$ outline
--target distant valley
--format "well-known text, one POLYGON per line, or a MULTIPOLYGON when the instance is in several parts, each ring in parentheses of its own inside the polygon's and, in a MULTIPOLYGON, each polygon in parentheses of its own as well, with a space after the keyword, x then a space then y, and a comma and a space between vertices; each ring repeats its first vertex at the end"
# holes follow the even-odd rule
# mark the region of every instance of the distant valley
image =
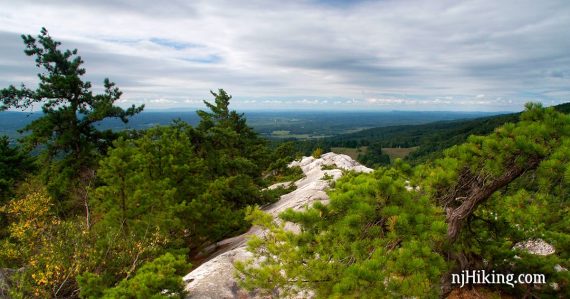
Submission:
MULTIPOLYGON (((244 112, 248 124, 264 137, 272 139, 286 139, 291 138, 304 140, 328 137, 357 132, 371 128, 401 125, 415 125, 441 121, 468 119, 493 115, 493 113, 477 112, 433 112, 399 111, 368 112, 354 111, 272 111, 268 112, 252 111, 244 112)), ((180 119, 192 125, 196 125, 199 121, 199 117, 192 111, 175 112, 171 111, 144 111, 129 120, 128 124, 124 124, 117 119, 106 120, 97 124, 98 129, 110 129, 117 131, 128 129, 146 129, 153 126, 170 124, 176 119, 180 119)), ((9 111, 0 113, 0 135, 6 135, 14 140, 21 136, 18 131, 28 123, 40 117, 42 113, 13 112, 9 111)))

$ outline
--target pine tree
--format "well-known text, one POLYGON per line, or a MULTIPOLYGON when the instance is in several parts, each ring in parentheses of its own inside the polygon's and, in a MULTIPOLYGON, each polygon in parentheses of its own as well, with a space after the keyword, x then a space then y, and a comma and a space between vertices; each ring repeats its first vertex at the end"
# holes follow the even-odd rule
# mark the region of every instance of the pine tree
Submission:
POLYGON ((40 85, 33 91, 22 84, 18 89, 13 85, 0 91, 0 111, 11 109, 28 109, 40 104, 43 115, 22 129, 31 133, 22 140, 30 148, 41 146, 43 161, 54 168, 46 167, 47 173, 45 177, 51 181, 50 190, 55 195, 65 195, 70 188, 70 181, 87 168, 92 167, 96 153, 103 153, 114 136, 113 132, 96 130, 95 124, 103 119, 115 117, 127 122, 129 117, 142 111, 143 106, 135 107, 134 105, 126 110, 114 105, 123 93, 108 79, 104 80, 104 94, 93 94, 91 83, 82 79, 86 72, 82 67, 83 61, 77 54, 77 50, 60 50, 61 43, 53 39, 43 27, 37 39, 29 35, 21 35, 26 46, 25 54, 35 57, 36 66, 42 70, 38 75, 40 85), (60 163, 48 164, 55 159, 59 159, 60 163))
MULTIPOLYGON (((435 203, 446 207, 447 235, 450 246, 448 253, 455 267, 451 269, 455 273, 464 269, 497 269, 509 273, 545 273, 548 282, 556 282, 559 286, 558 292, 549 285, 536 288, 531 285, 519 285, 515 288, 507 287, 503 289, 517 296, 531 296, 543 297, 559 292, 568 292, 570 274, 566 271, 555 271, 555 265, 570 266, 568 251, 570 247, 570 232, 566 215, 570 210, 568 192, 570 188, 566 174, 570 164, 568 159, 570 134, 570 116, 559 113, 552 108, 542 108, 540 104, 529 103, 517 124, 507 123, 487 136, 471 136, 466 143, 447 150, 444 159, 437 160, 434 166, 422 171, 422 179, 429 183, 435 203), (554 245, 558 252, 548 256, 535 256, 512 247, 518 242, 541 238, 554 245)), ((444 289, 448 289, 450 285, 443 285, 444 289)))
POLYGON ((132 278, 123 280, 114 287, 105 289, 101 287, 102 284, 101 277, 89 273, 82 275, 79 279, 81 286, 81 291, 80 296, 83 298, 174 298, 184 298, 185 293, 184 288, 184 284, 181 277, 188 270, 189 266, 182 255, 177 256, 167 253, 143 265, 132 278))
POLYGON ((32 158, 17 145, 11 145, 8 137, 2 136, 0 139, 0 206, 4 204, 13 194, 13 188, 16 182, 22 180, 34 167, 32 158))
POLYGON ((267 148, 263 139, 259 138, 253 129, 247 125, 245 116, 229 109, 230 101, 232 97, 226 93, 222 88, 217 93, 211 92, 215 99, 214 104, 204 101, 210 112, 199 110, 197 113, 201 119, 200 123, 197 127, 197 131, 201 133, 202 141, 197 141, 205 146, 200 147, 202 154, 208 162, 213 175, 220 176, 227 176, 246 175, 252 178, 256 183, 260 182, 262 172, 269 165, 267 148))
POLYGON ((119 138, 101 161, 97 176, 101 184, 91 194, 93 226, 90 232, 96 240, 94 260, 102 261, 102 265, 81 276, 82 286, 88 289, 85 296, 101 296, 118 292, 131 292, 123 288, 105 291, 119 281, 129 290, 130 283, 138 283, 134 276, 136 270, 165 252, 181 253, 194 252, 223 238, 248 229, 249 223, 244 219, 246 206, 265 203, 256 181, 261 177, 262 162, 266 150, 264 144, 245 123, 245 119, 234 111, 229 113, 229 97, 222 90, 215 106, 211 104, 209 112, 201 111, 202 120, 196 129, 180 120, 169 126, 151 128, 132 139, 119 138))
POLYGON ((318 298, 337 298, 352 297, 365 298, 414 297, 427 298, 437 296, 439 279, 447 267, 444 258, 437 253, 445 238, 445 224, 442 210, 432 205, 427 196, 418 197, 415 193, 406 191, 406 176, 405 165, 399 169, 389 169, 381 168, 373 174, 348 174, 335 184, 335 190, 330 193, 330 202, 327 206, 317 202, 306 211, 295 212, 290 209, 279 216, 283 220, 298 224, 301 228, 301 233, 286 231, 283 221, 279 224, 271 220, 271 216, 255 210, 251 215, 254 223, 268 229, 268 234, 262 237, 253 237, 248 247, 254 254, 255 258, 237 265, 243 286, 285 296, 305 291, 315 291, 318 298))
POLYGON ((358 161, 367 166, 375 168, 381 166, 390 164, 390 157, 382 151, 382 147, 380 142, 376 142, 368 146, 367 151, 363 154, 359 154, 358 161))
POLYGON ((570 267, 570 226, 568 221, 570 180, 570 116, 530 103, 518 123, 508 123, 486 136, 471 136, 466 143, 446 150, 442 159, 413 168, 398 160, 390 167, 382 167, 371 174, 349 174, 336 182, 328 206, 317 202, 305 211, 286 211, 280 215, 280 221, 273 221, 271 216, 254 209, 249 218, 268 232, 261 237, 253 237, 248 246, 255 257, 238 265, 238 274, 244 287, 272 294, 286 295, 312 291, 319 297, 398 298, 406 297, 437 298, 450 292, 449 275, 467 269, 499 270, 503 273, 545 273, 548 285, 527 285, 503 286, 502 290, 518 297, 553 297, 569 293, 570 272, 557 270, 570 267), (513 246, 518 242, 541 237, 557 249, 555 254, 544 256, 532 255, 513 246), (285 229, 284 221, 298 224, 301 232, 295 233, 285 229), (408 186, 419 186, 409 190, 408 186))

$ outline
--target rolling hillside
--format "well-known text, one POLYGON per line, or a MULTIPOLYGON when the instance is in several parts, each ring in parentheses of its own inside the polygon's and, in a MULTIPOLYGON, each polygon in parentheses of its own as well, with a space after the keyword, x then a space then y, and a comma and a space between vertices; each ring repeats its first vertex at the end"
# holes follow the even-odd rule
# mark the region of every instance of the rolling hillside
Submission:
MULTIPOLYGON (((424 161, 432 158, 441 155, 441 150, 463 142, 471 135, 482 135, 490 133, 497 127, 508 122, 515 122, 518 120, 520 113, 514 113, 466 120, 448 121, 444 121, 418 125, 407 125, 372 128, 353 133, 341 135, 325 139, 321 143, 323 148, 338 147, 347 147, 354 148, 371 144, 378 143, 385 148, 395 148, 399 147, 406 148, 418 146, 419 148, 411 153, 407 158, 412 162, 424 161)), ((557 110, 564 113, 570 113, 570 102, 553 107, 557 110)))

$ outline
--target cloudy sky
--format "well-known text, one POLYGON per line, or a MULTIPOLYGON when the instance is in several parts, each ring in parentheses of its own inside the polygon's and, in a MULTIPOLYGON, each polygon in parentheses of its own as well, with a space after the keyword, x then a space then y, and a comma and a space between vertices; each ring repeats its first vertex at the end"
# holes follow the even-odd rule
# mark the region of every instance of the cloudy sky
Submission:
POLYGON ((209 90, 223 88, 235 97, 231 105, 239 109, 363 109, 512 111, 521 109, 523 103, 531 100, 550 105, 570 101, 570 4, 569 0, 553 1, 301 1, 184 1, 180 0, 98 1, 57 0, 53 1, 0 0, 0 87, 23 82, 32 86, 37 84, 33 59, 24 55, 21 34, 37 35, 43 25, 66 48, 77 48, 85 61, 86 78, 99 87, 106 76, 115 81, 124 93, 121 105, 144 103, 150 108, 192 108, 200 106, 201 99, 210 99, 209 90))

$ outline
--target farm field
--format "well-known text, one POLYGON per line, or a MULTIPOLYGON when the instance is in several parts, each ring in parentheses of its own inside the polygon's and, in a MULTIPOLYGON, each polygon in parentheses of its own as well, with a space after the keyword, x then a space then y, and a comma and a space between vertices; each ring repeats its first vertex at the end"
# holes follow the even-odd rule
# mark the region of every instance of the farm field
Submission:
POLYGON ((382 148, 382 151, 390 156, 390 159, 393 160, 397 158, 401 158, 402 159, 409 155, 412 152, 418 148, 416 145, 415 147, 403 148, 382 148))

